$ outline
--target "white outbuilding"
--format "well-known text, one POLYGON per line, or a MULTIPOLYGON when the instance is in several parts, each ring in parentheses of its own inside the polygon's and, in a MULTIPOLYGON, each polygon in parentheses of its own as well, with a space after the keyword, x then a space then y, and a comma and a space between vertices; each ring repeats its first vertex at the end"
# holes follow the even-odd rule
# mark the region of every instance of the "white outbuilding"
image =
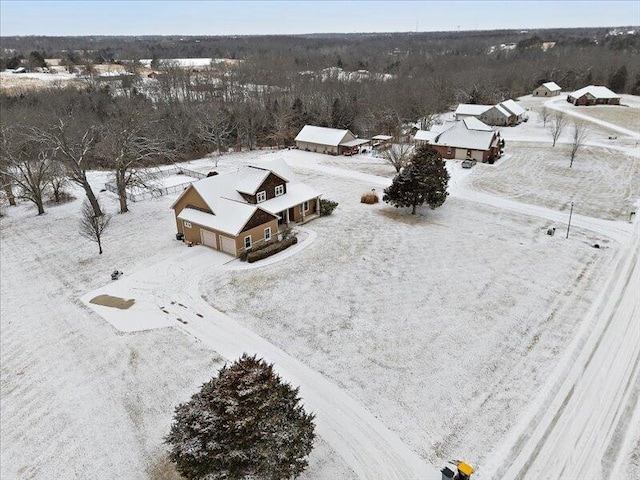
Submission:
POLYGON ((533 96, 542 96, 546 97, 559 95, 561 92, 561 87, 554 82, 546 82, 541 85, 533 91, 533 96))
POLYGON ((295 141, 298 149, 314 152, 330 154, 336 155, 356 153, 361 146, 368 144, 370 140, 357 138, 349 129, 344 130, 310 125, 305 125, 295 138, 295 141))

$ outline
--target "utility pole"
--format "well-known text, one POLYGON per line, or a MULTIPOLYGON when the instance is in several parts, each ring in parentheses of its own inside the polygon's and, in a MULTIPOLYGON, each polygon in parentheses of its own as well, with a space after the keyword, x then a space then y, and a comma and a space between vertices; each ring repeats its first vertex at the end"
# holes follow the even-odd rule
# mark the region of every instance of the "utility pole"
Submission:
POLYGON ((572 213, 574 204, 575 203, 571 202, 571 205, 569 218, 566 235, 566 239, 568 239, 569 235, 570 228, 571 224, 572 213))

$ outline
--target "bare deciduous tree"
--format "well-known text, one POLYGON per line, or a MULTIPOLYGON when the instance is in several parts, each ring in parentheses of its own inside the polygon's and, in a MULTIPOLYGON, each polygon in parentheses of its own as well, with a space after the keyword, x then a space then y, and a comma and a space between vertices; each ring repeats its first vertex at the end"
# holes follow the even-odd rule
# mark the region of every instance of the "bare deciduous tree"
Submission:
POLYGON ((49 171, 48 180, 54 202, 58 203, 62 200, 62 196, 65 194, 64 189, 69 183, 69 177, 67 176, 67 172, 65 168, 59 160, 55 158, 49 171))
POLYGON ((413 148, 410 144, 400 143, 402 144, 395 144, 391 145, 389 149, 384 150, 381 155, 383 159, 384 159, 395 168, 396 172, 400 172, 401 169, 408 164, 410 159, 413 148))
POLYGON ((553 139, 553 146, 554 148, 558 139, 562 133, 566 125, 566 118, 563 112, 556 111, 548 127, 553 139))
POLYGON ((56 150, 58 161, 62 162, 72 182, 82 187, 96 215, 102 215, 97 199, 87 178, 87 170, 90 156, 96 140, 97 132, 93 126, 77 127, 71 126, 71 120, 58 118, 58 123, 51 130, 38 129, 33 131, 35 138, 43 143, 56 150))
POLYGON ((113 114, 109 121, 104 126, 101 142, 97 147, 100 154, 108 166, 114 170, 116 185, 120 206, 120 213, 128 213, 127 196, 127 187, 137 185, 146 187, 150 172, 149 168, 155 165, 160 160, 166 160, 171 152, 164 139, 160 137, 151 110, 152 106, 130 101, 123 101, 120 110, 113 114))
POLYGON ((10 145, 4 124, 0 124, 0 180, 1 186, 4 191, 10 206, 16 206, 16 204, 11 177, 5 173, 9 166, 9 151, 10 145))
POLYGON ((573 125, 572 136, 572 140, 570 152, 570 169, 573 164, 578 152, 584 145, 586 141, 587 135, 588 130, 585 124, 581 122, 574 122, 573 125))
POLYGON ((543 107, 541 113, 541 118, 543 122, 543 127, 545 127, 546 128, 548 120, 549 120, 549 109, 548 111, 547 107, 543 107))
POLYGON ((271 122, 272 126, 271 131, 268 136, 268 139, 275 141, 277 149, 278 147, 279 149, 281 142, 283 147, 294 138, 294 133, 292 125, 293 123, 293 113, 285 109, 280 109, 271 113, 271 122))
POLYGON ((99 254, 103 254, 102 243, 102 237, 105 230, 108 226, 111 219, 110 215, 105 214, 95 215, 93 206, 86 198, 83 203, 79 225, 79 231, 80 235, 98 244, 99 254))
MULTIPOLYGON (((207 104, 198 109, 195 113, 197 126, 196 134, 204 141, 215 146, 218 157, 222 154, 223 150, 226 150, 226 145, 233 128, 231 122, 230 115, 224 110, 221 105, 207 104)), ((217 168, 218 158, 215 160, 217 168)))
POLYGON ((13 147, 6 152, 6 163, 3 162, 1 173, 19 187, 18 197, 35 203, 39 215, 44 214, 44 195, 49 184, 49 173, 54 161, 54 151, 49 149, 39 149, 40 145, 25 138, 22 134, 22 138, 13 138, 13 147))

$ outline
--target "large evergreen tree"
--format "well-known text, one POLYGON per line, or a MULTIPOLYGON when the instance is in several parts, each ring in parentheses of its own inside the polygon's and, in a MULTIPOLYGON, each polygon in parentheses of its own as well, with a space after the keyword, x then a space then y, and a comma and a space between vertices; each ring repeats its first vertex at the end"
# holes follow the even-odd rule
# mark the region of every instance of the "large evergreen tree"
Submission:
POLYGON ((416 214, 416 207, 426 203, 433 210, 444 203, 448 194, 447 190, 449 175, 446 170, 444 161, 438 152, 429 146, 420 146, 415 149, 411 162, 394 178, 391 186, 384 190, 383 201, 387 202, 396 207, 412 207, 412 214, 416 214))
POLYGON ((315 436, 314 431, 313 415, 306 413, 300 402, 297 389, 282 381, 273 370, 273 366, 261 359, 245 354, 230 366, 225 365, 216 377, 204 385, 189 401, 177 406, 171 430, 165 441, 171 446, 170 457, 180 473, 188 479, 227 480, 241 480, 247 478, 274 480, 297 477, 307 466, 307 456, 311 452, 315 436))

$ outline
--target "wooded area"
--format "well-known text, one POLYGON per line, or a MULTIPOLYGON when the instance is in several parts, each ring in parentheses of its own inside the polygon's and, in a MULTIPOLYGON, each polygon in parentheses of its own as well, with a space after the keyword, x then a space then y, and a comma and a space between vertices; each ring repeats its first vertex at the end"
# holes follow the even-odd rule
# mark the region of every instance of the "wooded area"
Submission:
MULTIPOLYGON (((376 134, 399 135, 408 124, 450 109, 461 103, 494 103, 526 94, 545 81, 555 81, 566 91, 592 84, 608 85, 618 93, 640 94, 640 35, 622 28, 613 33, 603 28, 526 31, 460 32, 281 36, 192 37, 2 37, 2 66, 38 68, 46 58, 60 58, 70 71, 80 72, 79 80, 66 87, 57 86, 1 95, 3 150, 4 175, 14 175, 14 185, 20 181, 29 185, 38 208, 42 209, 38 185, 52 185, 51 176, 60 161, 73 181, 88 189, 84 172, 92 167, 114 170, 123 212, 127 211, 125 187, 145 181, 141 169, 167 161, 191 159, 207 152, 288 146, 305 123, 347 129, 367 139, 376 134), (196 69, 161 60, 188 57, 227 58, 235 62, 212 62, 210 66, 196 69), (107 80, 97 75, 93 64, 120 63, 129 74, 107 80), (152 79, 141 73, 140 58, 150 58, 157 75, 152 79)), ((99 209, 89 190, 86 195, 99 215, 99 209)))

